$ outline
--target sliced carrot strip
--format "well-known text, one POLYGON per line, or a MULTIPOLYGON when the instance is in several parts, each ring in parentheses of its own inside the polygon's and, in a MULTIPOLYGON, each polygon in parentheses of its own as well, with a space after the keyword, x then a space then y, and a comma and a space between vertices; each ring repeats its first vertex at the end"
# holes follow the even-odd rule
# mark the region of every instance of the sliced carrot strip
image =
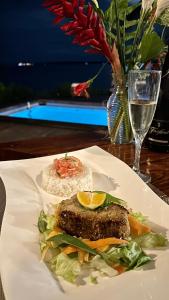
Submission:
POLYGON ((60 228, 61 227, 56 226, 54 227, 54 231, 58 232, 59 233, 64 231, 60 228))
POLYGON ((55 227, 55 229, 50 232, 48 236, 48 239, 59 234, 59 233, 63 232, 59 227, 55 227))
POLYGON ((129 214, 128 217, 130 228, 131 235, 139 236, 149 232, 151 232, 151 228, 148 226, 143 224, 136 219, 136 218, 129 214))
POLYGON ((85 256, 85 251, 84 251, 80 249, 78 251, 78 259, 81 265, 82 264, 83 264, 85 256))
POLYGON ((84 257, 84 261, 87 262, 89 261, 89 254, 90 253, 86 252, 84 257))
POLYGON ((87 245, 93 249, 103 247, 109 245, 113 245, 124 244, 128 243, 128 241, 120 239, 114 237, 110 238, 112 237, 109 238, 101 239, 95 241, 87 240, 88 239, 82 240, 82 241, 87 244, 87 245))
POLYGON ((66 246, 66 247, 62 249, 62 252, 66 254, 70 254, 78 251, 78 248, 77 248, 73 246, 66 246))

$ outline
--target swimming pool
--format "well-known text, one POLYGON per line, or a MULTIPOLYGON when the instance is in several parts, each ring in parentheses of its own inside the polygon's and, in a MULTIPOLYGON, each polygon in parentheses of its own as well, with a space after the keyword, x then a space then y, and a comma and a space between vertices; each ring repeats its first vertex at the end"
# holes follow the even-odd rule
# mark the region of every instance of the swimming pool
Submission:
POLYGON ((0 115, 5 115, 5 116, 21 118, 37 120, 45 120, 59 122, 74 123, 81 124, 96 125, 107 126, 107 119, 106 108, 103 106, 89 106, 69 104, 52 104, 48 103, 44 105, 38 105, 38 104, 30 106, 25 106, 21 108, 10 110, 5 112, 1 112, 0 115))

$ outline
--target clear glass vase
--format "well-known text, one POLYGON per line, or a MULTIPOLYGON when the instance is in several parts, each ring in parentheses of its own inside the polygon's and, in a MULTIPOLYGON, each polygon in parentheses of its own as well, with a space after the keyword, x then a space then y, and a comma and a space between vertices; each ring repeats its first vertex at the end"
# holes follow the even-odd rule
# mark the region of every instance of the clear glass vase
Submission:
POLYGON ((119 85, 115 83, 113 87, 113 91, 108 100, 107 105, 108 130, 111 143, 116 144, 124 144, 129 143, 133 140, 132 131, 129 118, 128 105, 127 89, 123 87, 126 85, 119 85))

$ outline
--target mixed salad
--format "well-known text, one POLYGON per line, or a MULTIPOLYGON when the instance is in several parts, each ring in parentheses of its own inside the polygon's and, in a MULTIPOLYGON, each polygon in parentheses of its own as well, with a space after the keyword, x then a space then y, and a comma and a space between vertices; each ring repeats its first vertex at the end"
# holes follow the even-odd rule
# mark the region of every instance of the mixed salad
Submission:
MULTIPOLYGON (((75 237, 68 234, 57 226, 57 215, 55 214, 50 215, 41 210, 38 221, 38 227, 40 234, 40 247, 42 260, 46 263, 55 276, 59 276, 71 283, 78 284, 82 278, 93 283, 97 283, 99 278, 103 276, 112 277, 130 270, 139 268, 154 259, 150 255, 146 254, 145 249, 152 249, 158 247, 165 247, 168 243, 167 239, 161 234, 152 231, 148 223, 147 217, 145 217, 139 212, 134 212, 129 209, 128 219, 130 227, 130 236, 126 239, 112 237, 101 239, 94 241, 75 237)), ((106 196, 105 203, 111 204, 127 205, 124 201, 116 198, 107 193, 106 196)))

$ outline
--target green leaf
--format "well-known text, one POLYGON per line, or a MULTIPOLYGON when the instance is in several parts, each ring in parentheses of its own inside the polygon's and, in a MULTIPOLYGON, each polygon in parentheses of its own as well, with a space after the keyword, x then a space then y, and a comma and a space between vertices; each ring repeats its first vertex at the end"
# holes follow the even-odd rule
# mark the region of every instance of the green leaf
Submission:
POLYGON ((156 58, 157 58, 160 53, 161 53, 165 46, 165 45, 158 35, 154 31, 143 36, 140 47, 139 51, 140 57, 140 61, 144 63, 151 59, 156 58))
POLYGON ((168 242, 168 240, 161 234, 159 234, 152 232, 145 234, 134 239, 142 248, 152 249, 158 247, 163 247, 167 246, 168 242))
POLYGON ((54 241, 58 246, 64 244, 66 244, 74 246, 91 254, 96 255, 98 254, 98 252, 91 248, 80 240, 81 239, 72 236, 65 233, 61 234, 59 234, 56 236, 49 238, 48 241, 54 241))
POLYGON ((40 213, 38 220, 38 228, 41 234, 42 233, 43 233, 48 230, 52 230, 54 226, 56 223, 56 216, 52 215, 46 215, 43 210, 40 213))
POLYGON ((127 45, 126 48, 125 54, 126 56, 130 54, 132 51, 133 45, 127 45))
POLYGON ((129 40, 134 40, 135 34, 135 32, 129 32, 125 34, 125 40, 126 44, 129 40))
MULTIPOLYGON (((137 4, 128 5, 127 11, 127 15, 131 14, 135 9, 141 6, 141 3, 135 3, 137 4)), ((127 2, 132 2, 130 0, 127 2)))
POLYGON ((38 220, 38 228, 40 232, 40 233, 44 233, 47 229, 46 215, 43 210, 40 212, 40 214, 38 220))
POLYGON ((135 269, 151 261, 152 260, 150 256, 145 255, 145 254, 143 251, 142 253, 139 257, 134 267, 134 269, 135 269))
MULTIPOLYGON (((130 5, 128 4, 132 1, 126 0, 119 0, 117 1, 119 16, 120 20, 123 20, 123 18, 125 14, 128 15, 132 13, 135 9, 141 5, 140 3, 130 5)), ((114 21, 115 19, 115 1, 111 1, 109 8, 105 11, 105 17, 107 18, 111 16, 111 21, 113 16, 114 21)))
POLYGON ((108 32, 106 31, 108 37, 109 37, 113 40, 117 39, 116 38, 116 35, 111 32, 108 32))
POLYGON ((127 204, 126 201, 123 200, 115 197, 108 193, 106 193, 106 198, 103 205, 102 206, 102 207, 106 207, 111 205, 114 204, 120 205, 126 208, 127 204))
MULTIPOLYGON (((126 47, 126 43, 130 41, 134 40, 137 28, 138 20, 127 20, 127 16, 131 14, 139 5, 140 7, 140 3, 134 4, 130 4, 131 1, 127 0, 115 0, 111 2, 109 7, 106 11, 104 15, 104 22, 106 25, 107 39, 108 37, 109 44, 113 44, 114 41, 116 41, 116 44, 123 69, 126 70, 127 66, 126 62, 128 53, 126 47), (112 33, 112 36, 109 34, 112 33)), ((130 51, 129 55, 132 52, 130 51)))
POLYGON ((150 261, 151 261, 151 257, 145 254, 141 247, 135 241, 131 241, 126 245, 122 245, 118 247, 113 247, 105 254, 106 258, 109 263, 115 263, 123 265, 127 267, 127 270, 134 269, 150 261))
POLYGON ((100 8, 97 0, 92 0, 93 4, 93 6, 92 4, 93 8, 98 14, 103 20, 104 18, 104 13, 102 9, 100 8))
POLYGON ((126 20, 126 24, 125 24, 127 29, 128 28, 129 28, 138 24, 138 20, 129 20, 131 21, 126 20))
MULTIPOLYGON (((127 16, 129 7, 128 4, 128 0, 116 0, 117 2, 118 11, 118 15, 119 19, 122 19, 122 21, 125 13, 127 16)), ((114 0, 113 3, 115 2, 114 0)))

